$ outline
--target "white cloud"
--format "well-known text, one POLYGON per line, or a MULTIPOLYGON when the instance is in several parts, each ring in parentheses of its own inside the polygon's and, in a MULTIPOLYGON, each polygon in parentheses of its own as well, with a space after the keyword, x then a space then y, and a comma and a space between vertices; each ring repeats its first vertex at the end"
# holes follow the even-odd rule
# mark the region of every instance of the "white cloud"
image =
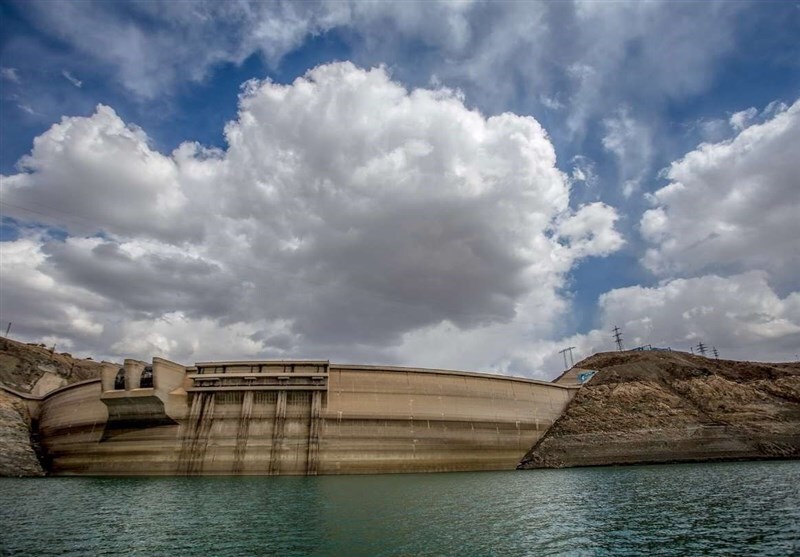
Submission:
POLYGON ((38 115, 39 113, 30 106, 30 105, 22 103, 18 103, 17 107, 24 112, 30 115, 38 115))
POLYGON ((0 78, 15 83, 20 83, 20 78, 17 69, 12 67, 0 67, 0 78))
MULTIPOLYGON (((465 331, 443 325, 432 331, 417 331, 408 335, 398 351, 413 354, 418 361, 447 366, 457 364, 466 369, 473 362, 485 360, 483 368, 506 373, 525 374, 551 380, 564 369, 563 357, 558 351, 573 345, 575 362, 597 352, 616 351, 612 329, 617 326, 622 330, 624 349, 647 345, 688 352, 700 342, 717 349, 721 358, 739 360, 780 361, 795 360, 800 346, 800 291, 781 297, 770 287, 765 272, 753 271, 729 277, 710 275, 688 279, 669 280, 653 287, 635 286, 611 290, 600 297, 598 305, 600 311, 598 327, 584 334, 575 334, 554 340, 546 324, 529 323, 525 328, 500 325, 465 331), (490 354, 503 354, 495 360, 488 360, 490 354)), ((536 315, 556 320, 563 317, 566 307, 552 306, 536 315)))
MULTIPOLYGON (((97 72, 106 80, 109 76, 140 101, 162 100, 189 82, 202 81, 227 64, 240 65, 256 54, 279 75, 288 75, 296 61, 281 67, 288 55, 319 36, 339 46, 334 56, 345 56, 363 66, 386 64, 402 81, 416 85, 434 83, 469 92, 470 103, 493 115, 508 110, 542 115, 564 125, 548 125, 557 141, 583 142, 597 122, 624 118, 613 112, 621 105, 632 106, 627 115, 637 125, 636 136, 627 136, 615 152, 619 188, 627 198, 640 189, 644 172, 649 172, 654 145, 663 140, 664 109, 669 102, 703 92, 715 79, 717 63, 736 46, 737 19, 749 3, 716 1, 679 3, 658 0, 645 2, 369 2, 361 1, 255 2, 121 2, 93 4, 91 10, 81 3, 31 0, 24 13, 39 30, 69 45, 84 63, 79 67, 82 76, 97 72)), ((54 114, 38 104, 38 112, 54 114)))
POLYGON ((101 105, 91 118, 67 117, 35 139, 32 153, 21 160, 17 166, 24 172, 3 178, 3 200, 7 203, 37 211, 37 218, 42 222, 63 227, 74 234, 94 234, 101 228, 111 234, 186 237, 191 233, 192 214, 184 211, 187 201, 178 182, 178 161, 150 149, 145 133, 137 127, 126 125, 111 108, 101 105))
POLYGON ((66 79, 73 85, 78 88, 82 88, 82 81, 73 76, 70 72, 66 70, 62 70, 62 76, 66 79))
POLYGON ((594 188, 597 184, 598 178, 595 161, 583 155, 576 155, 571 160, 573 167, 570 176, 573 184, 582 182, 587 188, 594 188))
POLYGON ((795 359, 800 341, 800 248, 800 226, 795 215, 800 214, 800 168, 795 151, 800 141, 800 100, 791 106, 773 102, 759 114, 755 109, 739 112, 729 123, 739 129, 735 137, 718 143, 703 144, 677 161, 663 173, 671 183, 647 197, 655 206, 641 216, 640 231, 650 246, 642 262, 664 280, 654 287, 635 286, 613 290, 599 297, 600 327, 587 333, 532 344, 530 352, 518 354, 517 360, 542 369, 559 369, 563 364, 557 351, 566 346, 576 346, 580 358, 597 351, 614 350, 611 331, 615 325, 623 328, 626 348, 649 344, 687 351, 699 342, 716 347, 724 358, 774 361, 795 359), (675 273, 690 278, 674 278, 675 273))
POLYGON ((114 3, 77 4, 72 2, 32 1, 26 4, 26 13, 39 28, 72 46, 78 53, 92 60, 93 65, 114 72, 122 85, 142 99, 152 99, 175 88, 181 82, 202 80, 213 66, 228 62, 239 64, 252 54, 260 53, 274 65, 287 53, 299 46, 306 37, 336 25, 350 11, 344 6, 324 3, 264 2, 174 2, 170 1, 114 3))
POLYGON ((603 256, 613 253, 622 247, 624 240, 614 226, 619 217, 614 209, 602 203, 591 203, 580 207, 576 213, 561 221, 558 228, 561 237, 568 239, 573 250, 583 256, 603 256))
POLYGON ((665 173, 670 183, 656 192, 651 198, 657 206, 643 214, 640 225, 643 236, 651 244, 644 261, 648 268, 664 277, 674 273, 688 275, 709 272, 734 272, 752 269, 765 269, 782 288, 797 289, 800 272, 800 226, 800 161, 796 153, 800 140, 800 101, 761 124, 750 125, 731 140, 713 144, 704 144, 672 164, 665 173))
POLYGON ((475 367, 499 363, 510 348, 501 337, 518 339, 542 329, 566 305, 560 294, 567 273, 581 257, 610 254, 622 245, 615 209, 597 202, 569 211, 569 179, 556 168, 555 152, 544 130, 534 119, 507 113, 490 118, 466 108, 459 93, 446 88, 406 90, 381 68, 364 71, 346 62, 318 67, 289 85, 252 80, 241 95, 238 118, 226 125, 227 150, 208 150, 187 142, 167 156, 152 149, 143 130, 123 122, 111 108, 100 106, 90 118, 66 118, 36 139, 32 153, 21 161, 19 174, 3 178, 3 200, 11 217, 41 222, 69 233, 67 238, 42 234, 17 241, 35 257, 3 264, 3 308, 35 324, 27 330, 63 336, 99 354, 156 351, 182 360, 227 355, 329 356, 333 358, 406 361, 420 354, 395 352, 397 346, 423 342, 449 327, 468 337, 486 335, 497 341, 483 354, 471 350, 475 367), (49 296, 25 275, 80 295, 49 296))
MULTIPOLYGON (((597 351, 615 350, 611 330, 615 325, 621 328, 626 349, 646 344, 688 352, 700 342, 717 348, 722 358, 747 360, 782 361, 795 359, 800 342, 800 291, 781 298, 771 289, 766 272, 752 271, 729 277, 710 275, 695 278, 670 280, 651 288, 637 286, 612 290, 600 297, 601 327, 586 334, 566 338, 550 346, 576 345, 581 359, 597 351)), ((557 368, 558 360, 551 350, 549 363, 557 368)))
POLYGON ((640 222, 640 229, 644 237, 651 242, 661 242, 669 235, 669 222, 666 213, 663 208, 659 207, 646 211, 643 215, 640 222))
POLYGON ((379 63, 400 64, 404 58, 414 59, 414 70, 423 73, 422 83, 435 73, 444 83, 467 87, 482 106, 503 107, 518 95, 541 99, 547 106, 567 108, 571 131, 581 133, 588 119, 605 113, 633 95, 656 102, 698 92, 714 79, 713 63, 734 45, 735 17, 746 4, 721 2, 681 3, 658 1, 630 3, 468 2, 197 2, 97 3, 90 8, 73 2, 30 1, 26 13, 39 28, 67 43, 96 65, 114 72, 125 87, 143 99, 151 99, 185 81, 202 80, 219 64, 239 63, 258 53, 273 67, 310 37, 338 29, 338 38, 348 43, 355 61, 370 65, 379 63), (132 24, 131 14, 148 24, 132 24), (422 45, 423 49, 409 49, 408 44, 422 45))
MULTIPOLYGON (((549 138, 534 120, 507 113, 491 118, 465 108, 464 89, 472 104, 497 114, 511 106, 541 108, 566 118, 566 133, 578 142, 594 121, 600 123, 604 149, 616 159, 620 189, 627 197, 639 189, 661 140, 661 111, 667 102, 701 93, 715 78, 715 64, 735 46, 736 19, 746 2, 552 3, 243 2, 190 2, 106 3, 32 2, 23 12, 39 30, 72 47, 81 76, 108 75, 141 100, 159 99, 187 81, 203 80, 221 64, 240 64, 256 52, 274 68, 309 37, 335 29, 354 59, 366 65, 386 62, 397 77, 412 83, 431 83, 434 90, 406 91, 380 70, 363 72, 346 65, 324 66, 287 87, 254 80, 242 97, 239 116, 226 127, 227 149, 212 151, 188 142, 169 154, 156 151, 145 133, 102 106, 90 118, 67 118, 40 136, 16 175, 3 178, 4 213, 59 228, 71 237, 33 233, 9 245, 30 252, 29 262, 4 266, 3 311, 28 316, 30 334, 69 333, 78 346, 146 357, 155 350, 185 361, 196 355, 306 355, 515 371, 546 368, 562 342, 586 348, 611 340, 603 330, 550 342, 569 307, 562 294, 567 273, 581 257, 611 253, 622 245, 615 210, 599 202, 568 210, 570 184, 592 186, 599 177, 592 162, 576 158, 570 178, 558 172, 549 138), (50 279, 55 296, 36 285, 50 279)), ((771 285, 783 293, 797 290, 798 256, 796 247, 797 167, 787 153, 797 141, 796 110, 776 101, 758 115, 752 109, 700 124, 706 140, 719 142, 736 130, 734 140, 701 146, 668 169, 669 186, 659 191, 639 224, 650 249, 644 262, 662 278, 766 269, 771 285)), ((684 309, 672 319, 715 314, 718 303, 692 304, 677 296, 684 309)), ((657 299, 667 282, 638 299, 657 299)), ((799 304, 794 294, 779 300, 786 307, 799 304)))
POLYGON ((43 249, 46 240, 38 235, 30 235, 11 241, 0 242, 0 283, 0 307, 2 311, 2 320, 13 322, 15 332, 27 331, 33 340, 62 331, 69 331, 71 338, 89 346, 98 339, 103 331, 104 312, 109 306, 100 296, 78 284, 62 283, 51 275, 46 254, 43 249))
POLYGON ((705 119, 698 120, 692 127, 699 132, 699 137, 702 142, 718 142, 729 138, 731 134, 731 123, 721 118, 705 119))
POLYGON ((572 67, 583 68, 572 89, 569 125, 574 132, 580 133, 591 118, 608 113, 621 103, 636 99, 638 107, 651 110, 668 99, 680 98, 703 90, 713 79, 716 61, 734 46, 735 16, 747 5, 716 2, 680 3, 663 1, 641 2, 602 2, 584 1, 574 3, 574 18, 569 18, 577 33, 563 33, 556 23, 552 28, 559 36, 557 46, 572 57, 572 67))
POLYGON ((749 124, 758 114, 758 109, 751 107, 745 110, 739 111, 731 115, 729 122, 730 126, 737 132, 746 128, 749 124))
POLYGON ((216 359, 254 359, 266 355, 273 358, 280 358, 284 355, 282 350, 270 344, 269 340, 280 334, 290 337, 290 333, 280 330, 281 322, 269 323, 265 321, 250 323, 234 323, 222 328, 216 320, 205 318, 193 319, 180 312, 169 312, 156 319, 132 320, 122 323, 119 338, 110 348, 111 357, 124 358, 135 354, 148 359, 154 354, 184 362, 205 361, 216 359), (264 331, 269 331, 271 335, 265 335, 264 331))
POLYGON ((549 109, 555 111, 564 109, 564 104, 555 97, 549 97, 545 95, 541 95, 539 99, 542 105, 549 109))
POLYGON ((628 197, 640 188, 640 182, 649 169, 652 156, 652 150, 651 131, 647 126, 632 117, 626 107, 617 110, 615 116, 604 119, 605 134, 602 139, 602 146, 617 158, 619 173, 619 178, 623 195, 628 197))
MULTIPOLYGON (((711 144, 703 144, 674 163, 664 173, 671 183, 647 197, 656 206, 642 214, 639 231, 650 245, 643 263, 664 280, 654 287, 633 286, 611 290, 601 296, 598 303, 600 327, 587 333, 533 344, 529 353, 517 357, 545 369, 558 369, 564 365, 557 351, 566 346, 575 346, 580 358, 598 351, 614 350, 611 331, 616 325, 622 329, 627 349, 646 344, 686 351, 700 343, 717 348, 723 358, 774 361, 795 359, 800 341, 800 249, 800 228, 796 216, 800 211, 800 168, 795 152, 800 140, 800 101, 789 107, 776 102, 760 113, 753 108, 732 115, 729 125, 739 131, 734 138, 711 144), (673 278, 675 273, 691 278, 673 278)), ((606 147, 619 149, 615 141, 606 147)))

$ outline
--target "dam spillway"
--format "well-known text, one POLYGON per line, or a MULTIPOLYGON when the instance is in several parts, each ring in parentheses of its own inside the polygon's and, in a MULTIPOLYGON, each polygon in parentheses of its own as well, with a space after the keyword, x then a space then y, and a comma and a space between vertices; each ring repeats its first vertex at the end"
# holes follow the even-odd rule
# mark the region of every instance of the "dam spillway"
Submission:
POLYGON ((123 367, 104 363, 102 377, 58 389, 39 400, 33 409, 52 475, 294 475, 511 470, 560 415, 573 396, 576 388, 529 379, 460 371, 334 364, 327 361, 247 361, 203 362, 187 367, 156 357, 151 364, 127 359, 123 367))

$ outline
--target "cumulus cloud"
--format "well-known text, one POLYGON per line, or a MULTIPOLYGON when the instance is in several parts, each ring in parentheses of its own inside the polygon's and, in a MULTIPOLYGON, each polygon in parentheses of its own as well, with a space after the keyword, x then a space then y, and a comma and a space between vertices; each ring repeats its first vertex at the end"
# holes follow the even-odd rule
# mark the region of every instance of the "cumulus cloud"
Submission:
POLYGON ((576 213, 561 221, 559 230, 562 237, 568 239, 572 249, 582 256, 595 255, 607 255, 616 251, 624 245, 624 240, 614 226, 619 217, 615 209, 602 203, 592 203, 580 207, 576 213))
MULTIPOLYGON (((582 142, 593 137, 598 125, 606 131, 608 151, 614 155, 617 170, 599 167, 599 183, 615 178, 626 198, 639 190, 659 141, 664 141, 664 111, 668 103, 701 93, 715 80, 717 64, 735 47, 737 27, 750 5, 746 2, 548 2, 404 2, 328 1, 146 2, 125 1, 84 3, 32 0, 19 10, 39 32, 69 46, 72 70, 97 83, 110 80, 139 101, 139 109, 185 89, 186 84, 211 79, 220 68, 258 57, 279 76, 291 72, 298 59, 287 57, 317 39, 336 46, 334 57, 345 57, 363 66, 387 64, 398 79, 415 86, 436 83, 469 92, 470 103, 493 115, 508 110, 541 116, 564 125, 548 125, 557 143, 571 142, 578 152, 591 148, 582 142), (616 111, 623 105, 632 107, 624 115, 616 111)), ((56 114, 57 102, 30 104, 42 115, 56 114)), ((33 57, 27 49, 9 44, 10 56, 33 57)))
MULTIPOLYGON (((406 90, 382 69, 362 70, 347 62, 320 66, 289 85, 251 80, 242 91, 238 117, 225 127, 226 150, 210 150, 188 142, 166 156, 153 149, 144 131, 122 121, 112 109, 102 106, 88 118, 65 118, 35 140, 33 151, 20 162, 20 172, 3 178, 5 214, 49 227, 14 242, 0 244, 4 250, 29 250, 29 261, 3 260, 3 309, 58 335, 72 339, 103 355, 131 350, 146 358, 153 351, 187 360, 200 352, 209 357, 239 350, 245 355, 316 356, 405 360, 395 349, 419 332, 450 328, 458 331, 503 330, 518 336, 565 307, 560 293, 567 272, 582 257, 612 254, 624 241, 614 229, 616 210, 599 202, 569 210, 569 179, 556 168, 555 152, 543 128, 532 118, 509 113, 488 117, 465 106, 461 94, 446 88, 406 90), (42 296, 46 290, 22 279, 27 275, 80 296, 42 296)), ((501 343, 477 363, 499 361, 508 345, 501 343)))
POLYGON ((795 216, 800 212, 800 167, 795 152, 800 140, 800 101, 790 107, 776 102, 760 112, 752 108, 733 114, 728 124, 738 133, 732 138, 715 143, 706 143, 671 164, 664 174, 670 183, 648 197, 655 206, 643 214, 638 227, 650 246, 642 262, 662 280, 654 286, 636 286, 614 289, 600 296, 598 303, 598 327, 584 334, 575 334, 556 341, 540 341, 516 355, 516 361, 543 369, 558 369, 564 365, 557 351, 566 346, 575 346, 579 357, 615 349, 611 331, 616 325, 622 329, 627 349, 646 344, 688 351, 700 342, 717 348, 724 358, 775 361, 796 359, 800 338, 800 244, 800 226, 795 216))
POLYGON ((612 290, 600 297, 601 326, 588 333, 565 338, 556 343, 542 343, 538 346, 547 356, 542 365, 550 369, 562 367, 555 352, 557 346, 576 346, 576 354, 585 357, 597 351, 615 350, 611 329, 616 325, 623 331, 624 347, 628 349, 645 344, 688 352, 700 342, 717 349, 721 358, 750 360, 783 361, 796 359, 800 342, 800 293, 795 292, 782 298, 770 287, 767 274, 762 271, 752 271, 728 277, 709 275, 688 279, 673 279, 653 287, 636 286, 612 290))
POLYGON ((676 272, 685 276, 712 271, 729 273, 752 269, 766 270, 781 288, 797 289, 800 272, 800 223, 800 161, 796 153, 800 140, 800 101, 761 124, 750 125, 730 140, 712 144, 704 144, 670 165, 665 174, 671 183, 652 194, 655 207, 645 212, 640 221, 641 233, 651 245, 644 260, 645 266, 664 277, 676 272))
POLYGON ((798 292, 782 299, 769 287, 767 273, 760 271, 752 271, 729 277, 710 275, 689 279, 675 279, 653 288, 633 287, 614 290, 602 296, 600 302, 604 322, 617 324, 628 331, 629 346, 646 342, 658 345, 676 343, 681 350, 701 340, 724 350, 727 354, 745 358, 752 357, 754 345, 762 357, 769 357, 772 351, 776 351, 775 356, 786 358, 791 350, 796 348, 800 339, 800 314, 796 311, 798 292))
POLYGON ((68 332, 71 338, 84 344, 91 345, 103 331, 103 313, 107 308, 105 301, 98 295, 80 285, 61 283, 52 276, 43 247, 47 240, 40 235, 34 234, 19 239, 0 243, 0 278, 2 282, 0 297, 3 319, 14 323, 15 330, 22 330, 35 339, 63 331, 68 332))
POLYGON ((110 107, 100 106, 91 118, 67 117, 35 139, 32 152, 18 161, 19 174, 3 177, 4 203, 36 210, 38 219, 46 223, 61 226, 73 234, 94 234, 100 229, 113 234, 125 235, 140 234, 157 237, 183 238, 198 232, 187 225, 186 198, 178 181, 178 161, 150 149, 145 132, 135 126, 125 124, 110 107))

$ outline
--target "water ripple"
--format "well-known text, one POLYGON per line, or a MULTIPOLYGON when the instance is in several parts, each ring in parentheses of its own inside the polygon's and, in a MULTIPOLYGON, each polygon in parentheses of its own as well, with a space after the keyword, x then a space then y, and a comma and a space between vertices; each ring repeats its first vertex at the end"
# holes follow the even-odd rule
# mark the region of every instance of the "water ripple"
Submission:
POLYGON ((741 463, 603 468, 520 472, 296 478, 285 477, 191 478, 61 478, 0 480, 0 554, 11 556, 218 556, 433 556, 581 556, 788 555, 800 553, 800 462, 755 462, 741 463))

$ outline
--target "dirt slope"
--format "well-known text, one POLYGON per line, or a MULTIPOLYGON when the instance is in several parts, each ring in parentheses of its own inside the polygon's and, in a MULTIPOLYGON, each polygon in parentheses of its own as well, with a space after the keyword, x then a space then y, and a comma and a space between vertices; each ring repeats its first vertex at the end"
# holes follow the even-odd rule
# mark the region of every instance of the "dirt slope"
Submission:
MULTIPOLYGON (((39 345, 25 344, 0 337, 0 384, 21 392, 40 395, 64 385, 100 376, 101 364, 87 359, 76 359, 65 353, 53 353, 48 349, 39 345)), ((40 476, 44 473, 31 443, 31 419, 21 398, 10 392, 0 389, 0 476, 40 476)))
POLYGON ((100 373, 100 363, 89 359, 77 359, 66 353, 53 353, 42 345, 27 344, 4 338, 0 338, 0 383, 19 391, 26 392, 33 392, 37 382, 49 374, 45 379, 53 385, 57 383, 67 384, 98 377, 100 373))
MULTIPOLYGON (((650 352, 600 353, 578 363, 575 368, 598 370, 597 374, 580 390, 564 414, 522 460, 520 468, 558 467, 709 460, 800 457, 800 363, 775 364, 716 360, 679 352, 650 352)), ((566 373, 562 377, 567 380, 577 374, 566 373)))

